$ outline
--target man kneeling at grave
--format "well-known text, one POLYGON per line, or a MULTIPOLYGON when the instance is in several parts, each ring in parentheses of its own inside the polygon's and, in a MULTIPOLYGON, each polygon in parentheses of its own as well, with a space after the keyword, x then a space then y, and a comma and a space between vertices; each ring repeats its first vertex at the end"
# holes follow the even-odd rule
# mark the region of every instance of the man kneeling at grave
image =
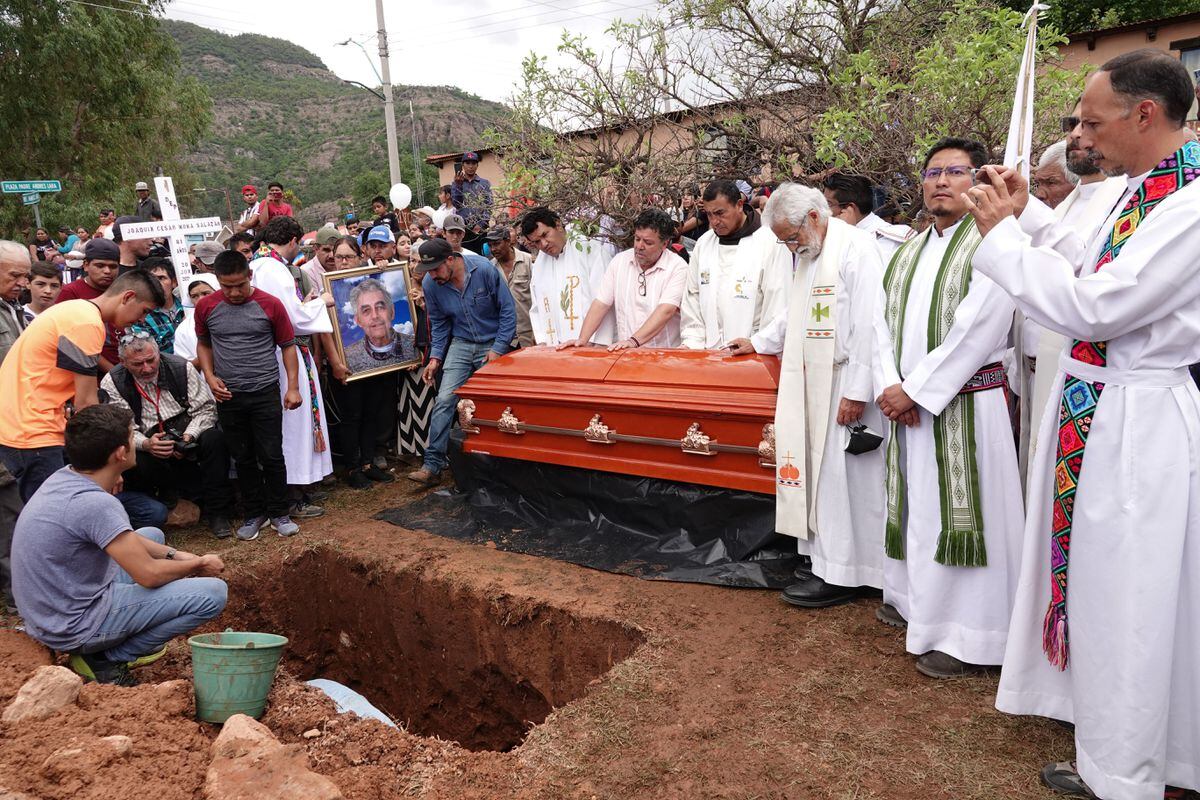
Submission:
POLYGON ((167 641, 216 617, 226 605, 227 585, 217 577, 225 568, 217 554, 199 556, 165 546, 163 533, 155 527, 132 531, 125 509, 112 494, 120 485, 122 473, 136 463, 132 412, 114 405, 93 405, 76 412, 66 423, 65 452, 69 464, 51 475, 25 505, 15 528, 11 559, 13 592, 28 634, 50 648, 71 653, 70 666, 86 679, 127 686, 136 683, 129 669, 149 663, 163 654, 167 641))

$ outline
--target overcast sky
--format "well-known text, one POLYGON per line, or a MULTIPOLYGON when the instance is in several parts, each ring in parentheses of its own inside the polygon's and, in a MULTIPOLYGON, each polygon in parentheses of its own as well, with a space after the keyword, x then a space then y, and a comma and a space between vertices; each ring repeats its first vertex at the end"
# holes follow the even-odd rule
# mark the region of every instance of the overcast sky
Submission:
MULTIPOLYGON (((551 57, 563 28, 590 36, 593 47, 603 47, 602 31, 616 18, 632 19, 655 7, 655 0, 440 0, 417 2, 410 0, 384 0, 391 59, 391 76, 394 84, 452 85, 491 100, 506 101, 520 75, 521 59, 532 51, 551 57)), ((375 0, 252 0, 175 0, 166 7, 166 16, 233 34, 253 32, 289 40, 317 54, 339 77, 378 85, 372 65, 378 69, 375 0), (357 46, 336 46, 349 37, 362 43, 371 56, 371 64, 357 46)))

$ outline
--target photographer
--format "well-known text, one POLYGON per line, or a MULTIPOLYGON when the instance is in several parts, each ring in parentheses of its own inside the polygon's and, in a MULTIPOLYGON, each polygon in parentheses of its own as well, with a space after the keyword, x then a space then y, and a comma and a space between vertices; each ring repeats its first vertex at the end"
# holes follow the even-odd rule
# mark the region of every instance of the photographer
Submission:
POLYGON ((125 488, 154 495, 169 507, 177 501, 182 487, 192 486, 196 488, 213 533, 218 539, 230 536, 230 495, 228 477, 229 454, 222 431, 218 428, 214 398, 198 371, 184 358, 159 352, 155 339, 147 332, 139 331, 122 336, 119 343, 120 362, 100 383, 111 404, 131 409, 135 420, 134 442, 137 465, 125 474, 125 488))

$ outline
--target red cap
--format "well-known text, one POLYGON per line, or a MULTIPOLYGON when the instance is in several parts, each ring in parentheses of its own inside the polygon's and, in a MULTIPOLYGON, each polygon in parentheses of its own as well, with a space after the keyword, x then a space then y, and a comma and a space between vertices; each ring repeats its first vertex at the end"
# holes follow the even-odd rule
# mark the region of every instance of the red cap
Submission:
POLYGON ((247 191, 251 191, 257 193, 256 187, 252 185, 248 184, 243 186, 241 191, 244 195, 247 191))

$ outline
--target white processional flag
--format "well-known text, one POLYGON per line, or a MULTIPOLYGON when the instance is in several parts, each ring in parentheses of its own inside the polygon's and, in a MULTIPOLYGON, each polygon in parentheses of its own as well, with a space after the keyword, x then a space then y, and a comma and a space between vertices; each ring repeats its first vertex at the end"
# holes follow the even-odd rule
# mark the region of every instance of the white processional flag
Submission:
POLYGON ((1035 74, 1036 70, 1037 30, 1039 12, 1050 9, 1048 5, 1035 2, 1025 16, 1023 23, 1027 35, 1020 67, 1017 77, 1013 106, 1003 165, 1019 170, 1027 180, 1030 174, 1032 140, 1035 74))

